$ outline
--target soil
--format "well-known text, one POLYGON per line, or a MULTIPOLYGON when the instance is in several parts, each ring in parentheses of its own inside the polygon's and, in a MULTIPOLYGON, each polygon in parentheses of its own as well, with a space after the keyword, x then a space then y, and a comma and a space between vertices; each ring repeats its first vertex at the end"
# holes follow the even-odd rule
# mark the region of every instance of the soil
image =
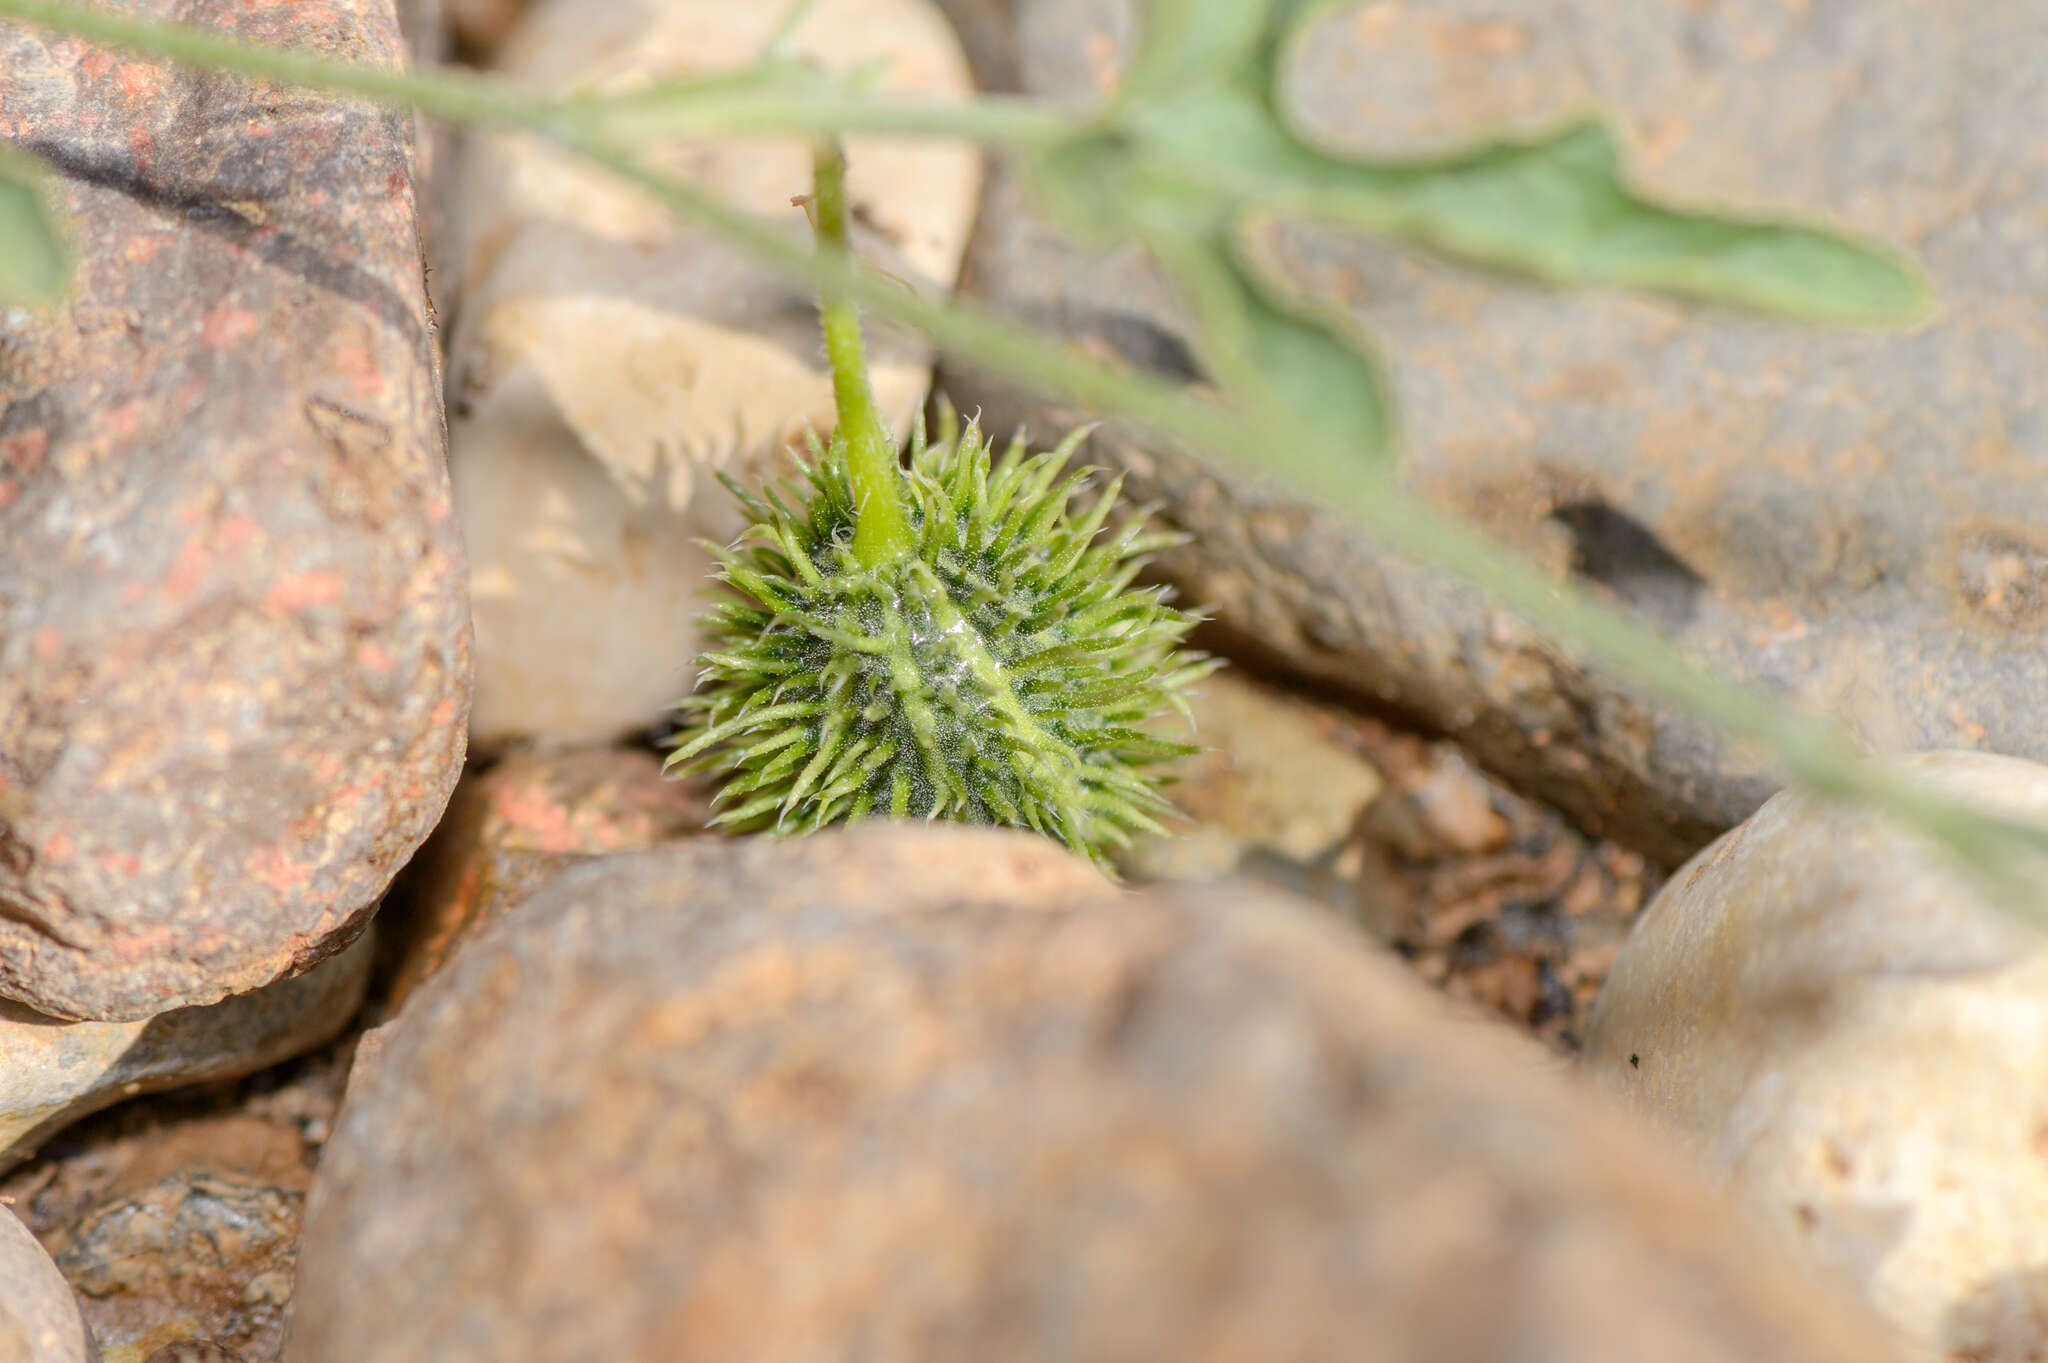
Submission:
POLYGON ((1634 919, 1662 881, 1663 871, 1636 852, 1578 833, 1557 812, 1523 798, 1481 774, 1456 744, 1426 739, 1361 718, 1351 724, 1355 739, 1389 784, 1367 819, 1366 840, 1379 854, 1384 887, 1397 897, 1401 915, 1393 945, 1427 982, 1487 1010, 1563 1054, 1577 1050, 1586 1014, 1634 919))

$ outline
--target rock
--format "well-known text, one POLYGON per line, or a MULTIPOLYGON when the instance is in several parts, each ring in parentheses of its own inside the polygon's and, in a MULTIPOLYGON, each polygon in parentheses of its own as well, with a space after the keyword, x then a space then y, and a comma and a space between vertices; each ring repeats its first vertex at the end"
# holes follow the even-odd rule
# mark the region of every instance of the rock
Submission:
POLYGON ((295 1241, 310 1171, 297 1136, 285 1128, 246 1116, 225 1116, 182 1125, 154 1143, 63 1225, 43 1236, 74 1291, 107 1363, 132 1363, 164 1354, 181 1359, 235 1358, 219 1340, 231 1340, 252 1359, 276 1359, 291 1295, 295 1241))
MULTIPOLYGON (((61 199, 77 225, 80 266, 72 303, 54 312, 0 312, 0 993, 57 1017, 131 1021, 257 988, 344 947, 437 817, 461 767, 470 670, 464 573, 443 465, 434 339, 426 316, 410 177, 409 120, 353 100, 263 88, 0 24, 0 128, 59 167, 61 199)), ((204 5, 197 16, 235 37, 395 64, 403 52, 390 0, 281 0, 261 6, 204 5)), ((156 0, 126 7, 137 16, 187 15, 194 7, 156 0)))
POLYGON ((1494 808, 1491 784, 1458 755, 1451 752, 1419 782, 1373 808, 1370 827, 1375 839, 1409 863, 1425 863, 1449 857, 1480 855, 1499 851, 1511 841, 1510 823, 1494 808))
MULTIPOLYGON (((829 431, 834 408, 810 296, 704 231, 681 224, 636 190, 527 136, 494 135, 472 142, 458 198, 450 434, 457 505, 472 559, 480 679, 472 733, 482 749, 519 737, 564 744, 600 742, 655 727, 691 684, 690 660, 710 562, 694 538, 728 539, 742 528, 736 504, 709 474, 720 466, 748 480, 785 467, 785 448, 808 423, 829 431)), ((496 58, 502 72, 540 86, 610 89, 729 68, 755 59, 785 8, 710 0, 558 0, 533 9, 496 58)), ((911 284, 943 290, 957 272, 979 182, 979 156, 958 144, 862 140, 850 143, 850 192, 864 226, 855 247, 911 284)), ((942 18, 922 0, 823 0, 794 33, 801 53, 837 70, 885 59, 888 88, 946 97, 968 91, 967 66, 942 18)), ((789 200, 811 186, 806 144, 742 140, 668 147, 661 159, 722 199, 796 232, 804 226, 789 200)), ((905 434, 930 377, 924 343, 880 333, 871 339, 875 383, 884 411, 905 434)))
POLYGON ((1019 91, 1019 63, 1014 0, 934 0, 958 36, 972 72, 975 88, 983 93, 1013 94, 1019 91))
POLYGON ((135 1094, 247 1074, 314 1047, 339 1031, 361 1003, 371 961, 372 939, 368 936, 302 975, 218 1003, 174 1010, 155 1018, 122 1022, 63 1022, 34 1013, 16 1004, 0 1004, 0 1170, 29 1155, 52 1133, 89 1114, 135 1094))
MULTIPOLYGON (((2040 419, 2048 337, 2031 323, 2048 295, 2048 253, 2036 247, 2048 192, 2032 132, 2048 117, 2048 32, 2026 0, 1972 6, 1670 5, 1433 1, 1344 6, 1302 46, 1291 98, 1311 135, 1380 154, 1420 157, 1500 131, 1526 131, 1591 103, 1616 109, 1637 133, 1636 179, 1672 199, 1834 215, 1849 228, 1918 253, 1942 302, 1941 317, 1910 332, 1863 333, 1779 324, 1612 293, 1562 295, 1326 232, 1287 232, 1278 251, 1294 282, 1354 315, 1386 349, 1402 415, 1406 486, 1464 514, 1549 569, 1639 611, 1696 659, 1825 709, 1885 746, 1979 747, 2048 759, 2037 703, 2048 690, 2048 467, 2040 419)), ((1776 785, 1753 752, 1585 667, 1474 592, 1381 548, 1338 516, 1167 448, 1105 430, 1083 455, 1130 473, 1133 496, 1158 500, 1192 538, 1161 570, 1241 638, 1236 646, 1460 736, 1493 771, 1672 865, 1756 808, 1776 785)), ((989 193, 962 286, 974 296, 1145 370, 1193 377, 1185 329, 1158 277, 1130 252, 1088 255, 1048 231, 1005 182, 989 193)), ((1021 0, 1018 20, 1024 85, 1048 97, 1090 96, 1109 81, 1135 30, 1131 0, 1021 0)), ((943 381, 958 406, 1050 438, 1080 418, 961 369, 943 381)))
POLYGON ((469 54, 487 57, 513 32, 528 6, 526 0, 445 0, 445 7, 454 37, 469 54))
MULTIPOLYGON (((2019 1363, 2048 1350, 2048 1009, 2048 949, 2035 929, 1988 900, 1974 875, 1875 816, 1839 812, 1787 793, 1697 857, 1646 910, 1607 980, 1587 1035, 1586 1066, 1639 1109, 1667 1120, 1712 1173, 1813 1259, 1854 1281, 1926 1359, 2019 1363)), ((1914 768, 1935 788, 2048 824, 2048 768, 2014 758, 1944 752, 1915 759, 1914 768)))
POLYGON ((1311 704, 1224 672, 1205 678, 1187 698, 1194 726, 1174 715, 1162 727, 1175 740, 1200 744, 1203 752, 1173 765, 1168 793, 1181 817, 1166 821, 1167 836, 1141 839, 1117 861, 1123 873, 1143 880, 1216 879, 1238 872, 1331 904, 1350 916, 1378 919, 1359 894, 1354 836, 1359 820, 1381 792, 1380 775, 1345 742, 1342 721, 1311 704))
POLYGON ((244 1363, 243 1356, 210 1341, 187 1340, 167 1345, 150 1353, 143 1363, 244 1363))
POLYGON ((12 1207, 72 1276, 82 1312, 108 1363, 142 1363, 163 1349, 221 1347, 244 1363, 275 1363, 280 1353, 301 1207, 316 1157, 333 1124, 356 1038, 347 1033, 311 1053, 244 1078, 142 1096, 88 1118, 45 1143, 39 1153, 0 1179, 0 1201, 12 1207))
POLYGON ((710 815, 706 793, 700 784, 666 780, 655 755, 639 749, 592 749, 545 755, 518 753, 460 783, 441 824, 402 881, 398 913, 384 916, 386 940, 395 938, 398 963, 390 988, 388 1006, 397 1009, 421 982, 442 966, 458 943, 567 866, 596 855, 645 849, 704 829, 710 815))
POLYGON ((365 1050, 309 1200, 288 1358, 297 1363, 493 1360, 964 1359, 1564 1360, 1884 1358, 1885 1343, 1860 1316, 1746 1237, 1683 1168, 1528 1051, 1462 1020, 1324 916, 1248 887, 1119 895, 1047 841, 955 826, 873 825, 801 839, 700 842, 576 866, 484 929, 365 1050))
POLYGON ((68 1286, 38 1241, 12 1213, 0 1207, 0 1315, 0 1363, 92 1363, 96 1356, 68 1286))
MULTIPOLYGON (((414 111, 412 134, 414 150, 415 210, 425 274, 424 280, 430 326, 439 330, 432 296, 439 286, 435 276, 445 271, 444 259, 451 160, 454 148, 452 123, 414 111)), ((443 0, 397 0, 397 18, 409 61, 416 68, 434 69, 450 62, 450 20, 443 0)))

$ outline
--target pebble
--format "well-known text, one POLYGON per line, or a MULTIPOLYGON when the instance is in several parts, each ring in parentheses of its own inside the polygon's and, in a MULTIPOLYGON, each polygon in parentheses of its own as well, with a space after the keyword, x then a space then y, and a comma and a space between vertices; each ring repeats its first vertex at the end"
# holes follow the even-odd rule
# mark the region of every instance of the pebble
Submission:
POLYGON ((1140 880, 1211 879, 1240 873, 1310 895, 1354 915, 1371 916, 1347 876, 1346 853, 1362 816, 1380 794, 1383 783, 1371 764, 1343 742, 1343 721, 1311 704, 1228 672, 1205 678, 1187 698, 1192 721, 1169 715, 1159 729, 1172 740, 1197 744, 1202 751, 1165 769, 1173 782, 1166 790, 1178 813, 1165 821, 1166 835, 1143 838, 1117 859, 1120 871, 1140 880))
POLYGON ((187 1340, 163 1346, 148 1355, 143 1363, 244 1363, 242 1356, 216 1343, 208 1341, 187 1340))
MULTIPOLYGON (((2048 950, 2037 928, 1991 899, 1979 877, 1892 824, 1782 793, 1678 872, 1645 912, 1611 971, 1586 1036, 1585 1068, 1640 1111, 1667 1123, 1711 1175, 1812 1261, 1853 1282, 1905 1337, 1916 1360, 2018 1363, 2048 1354, 2048 950)), ((1947 751, 1915 758, 1911 768, 1933 788, 2048 826, 2048 767, 2015 758, 1947 751)), ((2048 886, 2048 863, 2032 880, 2048 886)))
MULTIPOLYGON (((829 432, 834 408, 811 295, 604 173, 550 151, 528 136, 483 136, 470 141, 452 212, 457 226, 445 303, 450 312, 450 444, 457 507, 471 556, 479 677, 471 731, 480 750, 523 739, 564 746, 608 741, 658 726, 693 683, 689 662, 711 562, 694 540, 728 540, 743 528, 736 503, 711 475, 721 468, 746 482, 785 472, 806 423, 829 432)), ((541 86, 617 89, 650 80, 712 74, 756 59, 785 7, 714 0, 556 0, 531 9, 493 58, 500 73, 541 86)), ((960 264, 979 186, 979 156, 959 144, 853 138, 848 142, 857 252, 921 290, 949 289, 960 264)), ((840 71, 879 61, 884 88, 927 98, 965 95, 970 79, 955 38, 926 0, 821 0, 793 33, 798 56, 840 71)), ((805 221, 789 200, 810 190, 809 147, 800 141, 734 140, 657 149, 658 158, 725 202, 797 233, 805 221)), ((929 348, 899 332, 868 328, 877 401, 903 436, 930 380, 929 348)))
POLYGON ((292 1291, 292 1264, 310 1170, 300 1141, 287 1129, 254 1118, 229 1116, 168 1128, 88 1203, 43 1237, 73 1288, 107 1363, 154 1357, 165 1349, 183 1349, 195 1360, 242 1354, 265 1361, 277 1359, 292 1291), (227 1340, 241 1346, 229 1355, 227 1340))
POLYGON ((1850 1301, 1751 1238, 1684 1166, 1530 1047, 1460 1018, 1328 914, 1245 884, 1118 893, 1049 841, 954 826, 873 824, 801 839, 704 840, 570 868, 485 928, 365 1048, 309 1199, 288 1355, 296 1363, 428 1363, 840 1358, 1120 1361, 1525 1359, 1588 1362, 1885 1359, 1884 1339, 1850 1301))

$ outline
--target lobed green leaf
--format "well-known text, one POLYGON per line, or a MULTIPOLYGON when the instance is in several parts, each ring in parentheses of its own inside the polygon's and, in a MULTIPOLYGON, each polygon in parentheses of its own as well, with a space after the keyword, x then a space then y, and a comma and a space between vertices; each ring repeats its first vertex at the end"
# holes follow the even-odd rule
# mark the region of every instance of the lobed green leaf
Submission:
POLYGON ((50 173, 42 161, 6 143, 0 141, 0 304, 46 304, 60 301, 68 291, 71 275, 71 260, 67 236, 50 199, 50 173))

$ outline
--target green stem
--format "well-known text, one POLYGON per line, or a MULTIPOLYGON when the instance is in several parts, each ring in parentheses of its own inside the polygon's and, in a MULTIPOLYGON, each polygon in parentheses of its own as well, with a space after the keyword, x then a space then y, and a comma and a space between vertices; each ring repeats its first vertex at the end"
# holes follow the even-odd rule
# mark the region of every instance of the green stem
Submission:
POLYGON ((0 0, 0 16, 141 54, 301 87, 357 95, 387 104, 415 105, 427 113, 456 121, 546 127, 562 105, 505 81, 443 69, 426 75, 303 52, 242 42, 196 26, 159 22, 100 12, 60 0, 0 0))
MULTIPOLYGON (((261 78, 403 104, 455 121, 529 128, 602 165, 828 296, 827 342, 844 410, 843 378, 862 377, 856 303, 925 331, 944 349, 1003 373, 1024 375, 1075 403, 1110 411, 1179 441, 1285 477, 1352 513, 1383 540, 1475 583, 1554 635, 1571 638, 1619 674, 1740 734, 1767 743, 1789 775, 1825 795, 1858 799, 1908 821, 1964 854, 2009 864, 2014 854, 2048 847, 2044 832, 1929 791, 1891 764, 1864 755, 1836 727, 1800 716, 1758 691, 1702 672, 1683 661, 1662 638, 1610 607, 1561 585, 1351 458, 1308 420, 1275 423, 1271 409, 1250 415, 1100 362, 999 319, 934 302, 852 265, 843 250, 808 253, 757 220, 655 170, 622 143, 623 136, 870 132, 963 137, 988 144, 1025 147, 1056 142, 1091 120, 988 97, 955 106, 882 99, 835 88, 707 80, 595 99, 553 99, 497 79, 447 71, 409 73, 237 42, 204 30, 99 13, 57 0, 0 0, 0 16, 70 33, 96 42, 261 78)), ((893 495, 876 503, 907 545, 891 447, 867 472, 893 495)), ((843 243, 843 173, 835 194, 843 243)), ((864 380, 853 397, 874 414, 864 380)))
POLYGON ((1702 671, 1685 660, 1669 642, 1625 613, 1555 579, 1459 520, 1406 492, 1395 480, 1332 442, 1309 418, 1276 427, 1274 410, 1262 406, 1257 417, 1169 383, 1112 366, 997 317, 928 299, 840 256, 809 254, 747 215, 650 168, 641 157, 604 139, 571 134, 574 149, 778 268, 930 335, 943 350, 1005 374, 1027 375, 1035 386, 1084 407, 1107 411, 1187 446, 1225 456, 1246 470, 1275 474, 1349 514, 1388 545, 1443 568, 1486 591, 1552 636, 1578 641, 1587 654, 1651 693, 1690 709, 1733 734, 1763 742, 1793 779, 1828 798, 1858 800, 1918 826, 1960 852, 1992 860, 2048 852, 2048 832, 1931 791, 1892 762, 1865 754, 1836 726, 1801 714, 1753 687, 1702 671))
POLYGON ((952 102, 869 93, 808 73, 800 83, 781 71, 761 80, 718 77, 677 80, 600 97, 546 94, 505 79, 451 68, 407 71, 240 41, 199 26, 159 22, 89 9, 71 0, 0 0, 0 18, 71 35, 102 45, 303 88, 361 96, 387 105, 408 106, 450 121, 558 132, 573 125, 636 143, 658 139, 866 133, 963 139, 989 145, 1028 147, 1048 144, 1072 133, 1074 117, 1016 98, 983 96, 952 102))
MULTIPOLYGON (((828 287, 821 290, 823 332, 833 380, 837 414, 837 439, 845 442, 857 515, 853 550, 864 566, 874 569, 908 554, 914 546, 903 508, 896 448, 875 400, 866 365, 857 306, 842 290, 828 287)), ((814 226, 820 253, 843 261, 849 260, 845 152, 835 140, 820 140, 814 154, 814 226)))

